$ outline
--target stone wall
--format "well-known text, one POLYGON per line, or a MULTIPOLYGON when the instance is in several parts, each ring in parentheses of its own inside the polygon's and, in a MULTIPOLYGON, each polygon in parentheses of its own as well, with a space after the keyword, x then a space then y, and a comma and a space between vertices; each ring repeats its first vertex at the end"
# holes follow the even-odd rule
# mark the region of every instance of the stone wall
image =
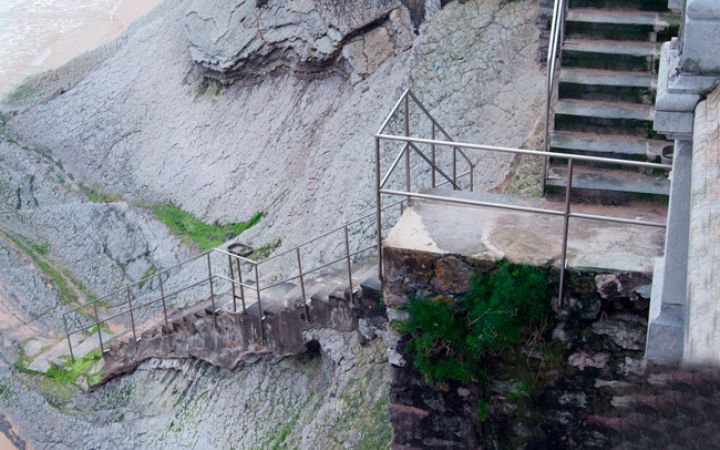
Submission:
POLYGON ((691 186, 690 229, 688 260, 688 300, 685 353, 683 358, 686 363, 712 363, 717 364, 720 360, 720 329, 717 324, 720 313, 720 278, 717 274, 720 270, 720 97, 720 88, 716 88, 712 94, 696 107, 693 144, 691 186))
MULTIPOLYGON (((512 349, 490 359, 490 380, 482 383, 436 382, 428 385, 413 364, 413 354, 407 351, 408 336, 396 336, 391 350, 392 380, 390 395, 390 416, 394 431, 393 449, 446 448, 606 448, 610 447, 645 448, 651 444, 675 442, 677 427, 691 419, 704 426, 717 422, 712 416, 698 411, 719 398, 717 372, 691 373, 649 371, 644 367, 643 354, 651 278, 646 272, 602 273, 590 271, 572 271, 568 274, 566 302, 550 315, 541 342, 512 349)), ((388 247, 384 258, 388 282, 384 292, 390 320, 403 320, 406 316, 403 306, 413 297, 441 295, 457 297, 466 292, 469 273, 491 271, 494 263, 453 255, 440 255, 388 247)), ((686 442, 699 442, 709 434, 696 431, 686 442)), ((557 274, 549 269, 551 288, 556 288, 557 274)))

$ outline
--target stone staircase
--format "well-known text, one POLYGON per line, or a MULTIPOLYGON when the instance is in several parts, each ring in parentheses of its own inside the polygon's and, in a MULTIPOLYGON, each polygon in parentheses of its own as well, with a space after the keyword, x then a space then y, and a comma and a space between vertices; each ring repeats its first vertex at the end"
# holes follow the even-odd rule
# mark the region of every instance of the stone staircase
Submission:
POLYGON ((272 353, 279 356, 298 353, 307 343, 303 333, 306 329, 327 327, 344 330, 355 329, 359 317, 373 317, 380 314, 381 285, 378 277, 376 264, 367 263, 354 267, 352 279, 353 288, 351 293, 347 271, 333 272, 305 281, 305 303, 300 284, 285 282, 261 292, 261 300, 264 317, 262 321, 255 290, 245 289, 246 312, 242 312, 242 299, 227 292, 216 296, 214 304, 209 298, 196 303, 188 308, 173 311, 168 317, 168 328, 162 314, 138 326, 137 339, 128 333, 113 340, 106 351, 104 360, 103 381, 133 370, 141 361, 154 357, 166 358, 193 357, 230 369, 246 354, 272 353))
MULTIPOLYGON (((679 18, 667 11, 667 0, 570 0, 565 22, 565 33, 561 51, 561 66, 558 78, 558 100, 555 111, 553 132, 550 138, 550 151, 613 158, 658 162, 663 148, 672 143, 655 135, 653 130, 656 69, 661 43, 677 32, 679 18)), ((578 163, 574 170, 573 193, 605 202, 623 202, 631 198, 666 198, 669 193, 669 181, 667 175, 623 166, 591 163, 578 163)), ((548 193, 562 192, 566 184, 567 170, 565 161, 550 157, 546 183, 548 193)))

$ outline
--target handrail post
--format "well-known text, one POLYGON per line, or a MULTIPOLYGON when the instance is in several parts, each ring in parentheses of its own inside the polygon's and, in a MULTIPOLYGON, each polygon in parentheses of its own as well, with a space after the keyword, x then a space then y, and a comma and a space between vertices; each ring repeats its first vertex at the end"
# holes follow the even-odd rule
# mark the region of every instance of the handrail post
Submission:
POLYGON ((474 171, 475 165, 470 162, 470 192, 474 192, 474 171))
MULTIPOLYGON (((435 171, 436 165, 436 148, 435 143, 431 143, 431 162, 432 160, 431 169, 431 183, 433 188, 437 187, 436 186, 436 175, 435 171)), ((436 139, 436 129, 435 122, 431 120, 431 137, 433 141, 436 139)))
POLYGON ((234 273, 232 258, 229 254, 228 259, 229 271, 231 282, 231 287, 233 303, 233 312, 235 313, 237 312, 236 297, 236 293, 234 273))
MULTIPOLYGON (((407 192, 411 192, 411 176, 410 157, 409 144, 407 141, 405 144, 406 148, 405 159, 405 186, 407 192)), ((409 96, 406 96, 404 102, 404 133, 406 137, 410 137, 409 112, 409 96)), ((408 197, 408 202, 410 199, 408 197)))
POLYGON ((557 307, 561 307, 563 299, 564 293, 565 274, 567 262, 567 246, 570 215, 571 209, 570 204, 572 187, 574 160, 572 159, 568 159, 568 174, 566 187, 564 211, 563 236, 560 275, 558 300, 557 307))
POLYGON ((100 323, 98 318, 97 303, 97 302, 93 303, 94 315, 94 316, 97 329, 101 353, 101 355, 104 359, 105 356, 103 342, 101 331, 100 323))
MULTIPOLYGON (((378 278, 382 284, 383 277, 382 244, 382 212, 381 203, 380 180, 381 175, 380 172, 380 140, 376 135, 375 140, 375 179, 376 221, 377 258, 378 270, 378 278)), ((400 207, 402 212, 402 201, 400 207)))
POLYGON ((132 303, 132 294, 130 288, 131 287, 127 287, 126 292, 131 323, 133 338, 133 346, 136 345, 137 341, 136 330, 135 326, 134 313, 132 303))
POLYGON ((352 301, 353 297, 353 289, 352 272, 350 252, 348 226, 346 225, 344 226, 345 244, 345 251, 346 255, 348 276, 349 284, 349 300, 352 301))
POLYGON ((301 294, 303 302, 305 312, 305 316, 306 322, 310 322, 309 315, 309 309, 307 303, 304 280, 304 276, 303 272, 300 251, 300 247, 296 247, 296 253, 298 269, 299 278, 300 282, 301 294))
POLYGON ((70 337, 67 324, 66 316, 67 315, 63 314, 63 322, 66 336, 69 348, 72 363, 73 361, 73 364, 75 360, 70 337))
POLYGON ((236 259, 236 265, 238 273, 238 278, 240 285, 240 291, 243 314, 247 314, 246 308, 245 297, 242 274, 241 265, 240 258, 236 259))
POLYGON ((210 293, 210 298, 212 307, 213 317, 213 321, 216 328, 217 326, 217 319, 214 290, 213 281, 211 260, 210 251, 207 254, 208 278, 210 293))
POLYGON ((457 147, 453 147, 452 162, 452 174, 453 186, 453 190, 460 190, 458 189, 457 180, 457 147))
POLYGON ((164 319, 167 332, 169 334, 171 330, 170 330, 167 313, 166 300, 165 296, 163 280, 162 279, 162 274, 158 275, 158 276, 160 287, 161 297, 163 309, 164 319))
POLYGON ((256 285, 257 302, 258 306, 259 314, 261 337, 264 344, 266 340, 264 326, 264 314, 261 301, 261 295, 260 282, 258 274, 258 266, 256 262, 254 265, 254 269, 256 285))

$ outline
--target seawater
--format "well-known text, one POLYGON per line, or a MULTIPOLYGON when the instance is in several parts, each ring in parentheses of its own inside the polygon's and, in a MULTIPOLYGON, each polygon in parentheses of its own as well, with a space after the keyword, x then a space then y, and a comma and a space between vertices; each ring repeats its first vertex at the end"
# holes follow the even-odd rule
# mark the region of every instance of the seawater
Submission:
POLYGON ((0 0, 0 95, 6 94, 16 85, 20 83, 28 76, 54 67, 89 49, 78 47, 83 44, 69 42, 65 48, 56 46, 66 37, 78 33, 85 34, 89 31, 100 36, 108 31, 96 29, 111 26, 122 0, 0 0), (52 55, 54 51, 62 54, 52 55))

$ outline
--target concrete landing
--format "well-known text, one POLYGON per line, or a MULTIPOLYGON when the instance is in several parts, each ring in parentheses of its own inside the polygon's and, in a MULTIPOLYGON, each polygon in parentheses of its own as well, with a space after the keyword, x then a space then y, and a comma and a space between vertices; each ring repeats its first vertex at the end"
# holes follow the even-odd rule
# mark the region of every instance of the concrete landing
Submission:
MULTIPOLYGON (((426 201, 416 201, 413 207, 407 209, 384 241, 384 246, 435 253, 458 254, 479 259, 497 260, 504 257, 515 263, 538 265, 552 263, 559 268, 561 251, 563 217, 504 210, 494 208, 426 201)), ((651 273, 655 258, 663 254, 664 228, 618 224, 584 219, 570 219, 567 267, 590 269, 599 269, 651 273)), ((651 203, 636 203, 626 206, 573 205, 572 211, 660 222, 664 222, 666 210, 662 205, 651 203)), ((500 202, 534 207, 563 210, 563 203, 545 199, 521 199, 517 197, 493 194, 445 191, 435 191, 431 193, 481 201, 500 202)))

